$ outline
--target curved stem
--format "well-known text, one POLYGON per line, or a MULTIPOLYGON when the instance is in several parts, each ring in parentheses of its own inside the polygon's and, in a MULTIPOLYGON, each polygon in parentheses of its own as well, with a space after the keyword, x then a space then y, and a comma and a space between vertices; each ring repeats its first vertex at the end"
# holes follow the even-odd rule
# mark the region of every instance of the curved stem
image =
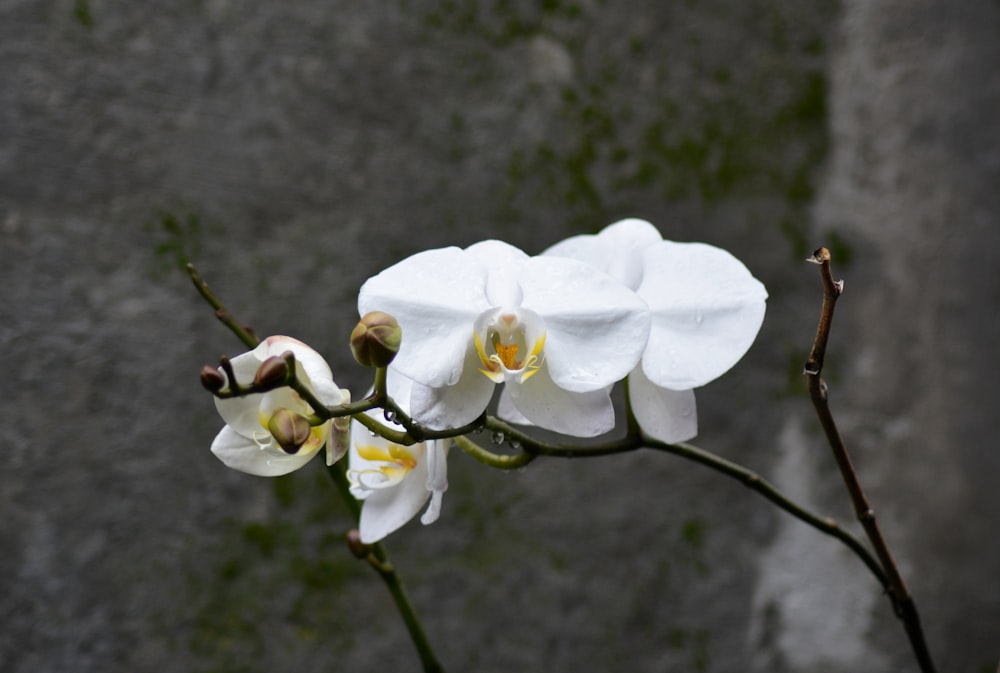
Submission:
POLYGON ((466 436, 458 436, 452 440, 465 452, 477 460, 491 467, 507 470, 520 468, 532 462, 538 456, 523 450, 515 454, 502 455, 491 452, 474 442, 466 436))
POLYGON ((834 519, 818 516, 792 500, 767 481, 751 470, 688 443, 669 444, 647 437, 644 441, 646 448, 672 454, 698 463, 739 481, 788 513, 818 530, 839 540, 849 548, 861 559, 883 587, 888 588, 887 577, 879 563, 858 538, 841 528, 834 519))
POLYGON ((889 588, 887 576, 879 562, 868 550, 859 539, 839 526, 834 519, 817 515, 786 496, 774 486, 749 469, 689 443, 669 444, 644 435, 628 435, 624 438, 582 447, 556 445, 542 442, 490 416, 485 424, 488 429, 505 433, 506 437, 519 443, 523 450, 528 453, 552 457, 569 458, 597 457, 633 451, 644 448, 671 454, 700 464, 739 481, 783 510, 819 531, 836 539, 849 548, 865 565, 885 590, 889 588))

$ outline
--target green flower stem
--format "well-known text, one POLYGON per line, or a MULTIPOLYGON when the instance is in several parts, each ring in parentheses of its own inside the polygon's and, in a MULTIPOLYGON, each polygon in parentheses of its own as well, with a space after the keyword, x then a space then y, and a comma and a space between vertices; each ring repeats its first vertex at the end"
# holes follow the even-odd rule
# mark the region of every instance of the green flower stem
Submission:
MULTIPOLYGON (((417 651, 425 673, 444 673, 444 669, 436 656, 402 582, 382 543, 371 544, 371 551, 366 560, 382 579, 386 585, 406 626, 411 639, 417 651)), ((356 521, 360 515, 361 505, 350 491, 350 485, 343 467, 344 463, 340 462, 332 466, 328 466, 327 471, 351 512, 352 518, 356 521)))
POLYGON ((455 443, 465 452, 477 460, 491 467, 507 470, 520 468, 526 465, 536 458, 538 454, 533 454, 522 450, 516 454, 504 455, 491 452, 478 445, 466 436, 459 436, 454 438, 455 443))
POLYGON ((411 437, 405 431, 393 430, 374 418, 361 412, 352 418, 367 428, 368 430, 381 436, 390 442, 402 445, 411 445, 415 443, 411 437))

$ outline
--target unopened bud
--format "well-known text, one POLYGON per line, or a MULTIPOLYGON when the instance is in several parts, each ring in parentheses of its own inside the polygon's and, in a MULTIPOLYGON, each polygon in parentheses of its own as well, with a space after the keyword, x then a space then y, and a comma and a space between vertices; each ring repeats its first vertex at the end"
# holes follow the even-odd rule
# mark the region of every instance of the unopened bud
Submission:
POLYGON ((379 367, 387 367, 392 361, 398 352, 401 342, 402 332, 396 319, 390 314, 380 311, 374 311, 366 314, 353 330, 350 340, 351 349, 356 360, 364 366, 379 367))
POLYGON ((359 559, 363 559, 367 558, 371 551, 371 545, 366 544, 361 541, 360 532, 356 529, 350 529, 346 535, 346 540, 349 548, 352 554, 359 559))
POLYGON ((311 428, 308 419, 300 414, 282 408, 275 411, 268 422, 267 428, 278 444, 286 453, 295 454, 306 442, 310 438, 311 428))
POLYGON ((256 373, 253 383, 254 388, 265 390, 269 390, 281 386, 287 382, 289 369, 286 361, 283 356, 273 356, 266 359, 259 367, 256 373))
POLYGON ((201 383, 206 390, 213 393, 218 392, 224 388, 226 384, 226 377, 216 368, 209 365, 205 365, 200 372, 201 383))

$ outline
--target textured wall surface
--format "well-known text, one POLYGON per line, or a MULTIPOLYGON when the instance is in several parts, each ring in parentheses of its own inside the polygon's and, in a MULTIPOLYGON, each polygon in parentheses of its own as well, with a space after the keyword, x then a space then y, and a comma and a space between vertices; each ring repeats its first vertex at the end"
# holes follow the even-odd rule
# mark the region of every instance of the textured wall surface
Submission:
MULTIPOLYGON (((500 237, 530 252, 633 214, 654 221, 668 239, 714 242, 738 255, 770 289, 768 316, 754 349, 731 373, 699 391, 700 445, 751 467, 803 502, 858 529, 800 379, 819 309, 820 283, 804 255, 822 243, 835 250, 835 273, 846 280, 827 363, 832 405, 921 614, 941 671, 993 672, 1000 657, 1000 490, 995 415, 1000 325, 1000 77, 1000 4, 986 0, 602 2, 394 2, 181 0, 152 7, 120 0, 0 1, 0 343, 3 347, 0 440, 0 670, 11 672, 417 670, 417 659, 382 584, 341 543, 349 517, 317 465, 274 481, 228 471, 207 450, 221 423, 196 377, 201 366, 242 349, 194 292, 177 262, 189 256, 233 311, 262 334, 291 333, 326 354, 341 384, 359 391, 369 383, 346 349, 360 283, 399 258, 426 248, 500 237)), ((410 524, 388 544, 448 671, 733 671, 875 673, 916 670, 905 637, 878 585, 846 550, 725 477, 666 455, 645 453, 591 460, 539 460, 518 473, 499 473, 453 451, 443 515, 433 527, 410 524)))

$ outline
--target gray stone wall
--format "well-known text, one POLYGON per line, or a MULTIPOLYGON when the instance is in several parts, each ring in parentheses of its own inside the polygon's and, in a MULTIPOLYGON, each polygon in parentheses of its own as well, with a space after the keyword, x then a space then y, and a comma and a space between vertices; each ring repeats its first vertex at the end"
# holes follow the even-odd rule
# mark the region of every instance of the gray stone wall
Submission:
MULTIPOLYGON (((852 515, 799 376, 818 316, 819 282, 803 256, 822 243, 834 249, 836 275, 847 278, 827 365, 834 410, 914 595, 941 671, 993 671, 1000 656, 1000 552, 997 541, 1000 459, 992 427, 999 332, 1000 117, 1000 4, 987 1, 704 2, 244 2, 189 0, 157 5, 109 0, 3 1, 0 7, 0 336, 3 349, 0 442, 0 671, 156 671, 417 670, 416 658, 381 582, 340 543, 350 520, 317 465, 277 481, 227 471, 207 450, 221 423, 196 377, 200 366, 241 349, 195 294, 177 262, 189 256, 233 310, 261 334, 291 333, 326 354, 341 384, 359 391, 369 383, 345 347, 361 282, 401 257, 431 247, 500 237, 531 252, 631 214, 652 220, 668 238, 720 244, 741 257, 770 290, 768 317, 754 349, 732 372, 699 392, 700 445, 754 468, 800 500, 853 527, 852 515)), ((645 453, 584 461, 541 460, 514 474, 492 472, 455 451, 442 519, 431 528, 411 525, 388 540, 433 642, 449 671, 916 671, 901 629, 875 582, 846 550, 717 474, 670 457, 645 453)))

